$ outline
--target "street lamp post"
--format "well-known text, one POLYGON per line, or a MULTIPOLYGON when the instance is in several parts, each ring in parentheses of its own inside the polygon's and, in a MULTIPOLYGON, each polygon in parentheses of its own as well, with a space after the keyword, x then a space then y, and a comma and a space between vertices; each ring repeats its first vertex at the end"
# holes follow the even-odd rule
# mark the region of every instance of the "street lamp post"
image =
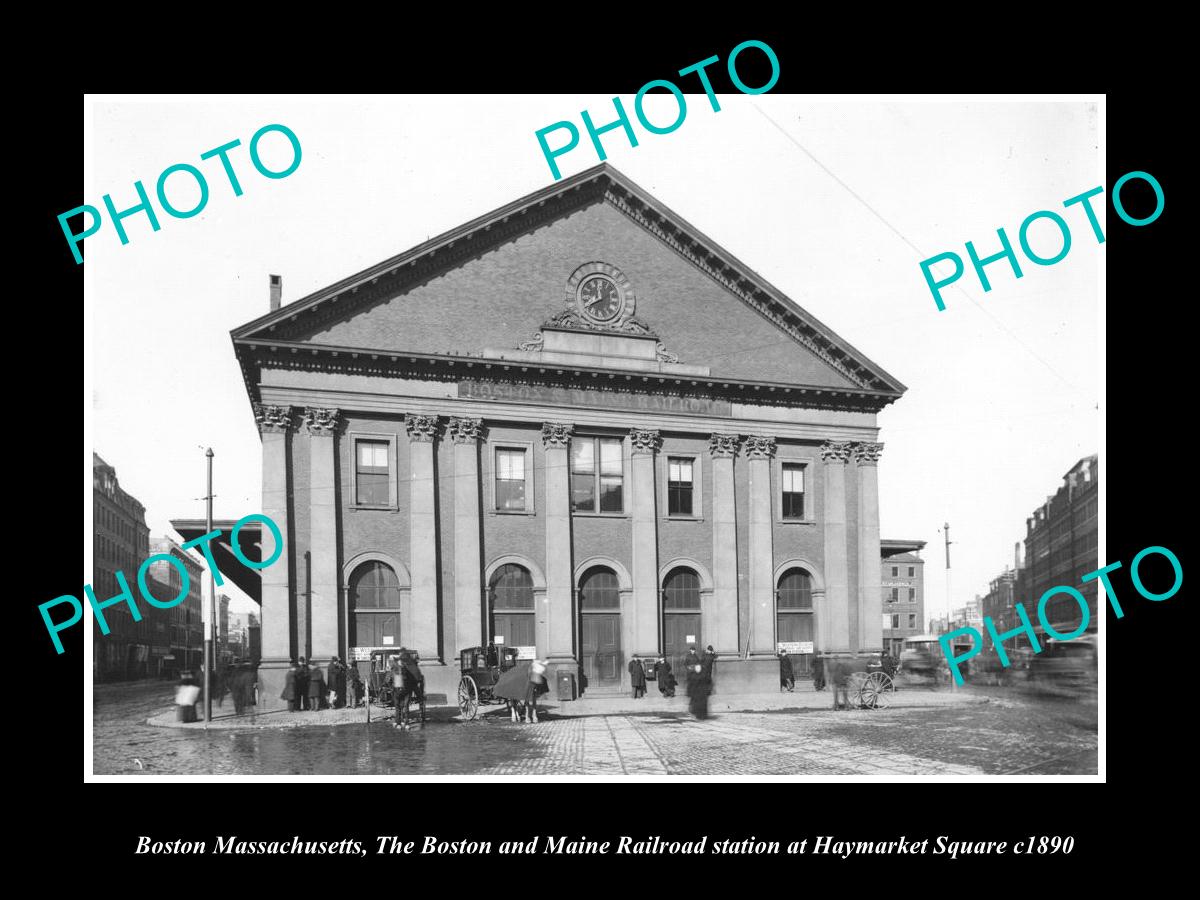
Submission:
MULTIPOLYGON (((204 691, 205 723, 207 727, 212 717, 211 702, 212 704, 211 687, 213 679, 213 642, 212 635, 215 613, 213 606, 215 598, 215 588, 214 575, 210 564, 208 583, 209 587, 207 599, 202 599, 204 634, 204 691)), ((211 534, 213 529, 213 508, 212 469, 214 452, 209 447, 205 454, 207 458, 206 534, 211 534)))

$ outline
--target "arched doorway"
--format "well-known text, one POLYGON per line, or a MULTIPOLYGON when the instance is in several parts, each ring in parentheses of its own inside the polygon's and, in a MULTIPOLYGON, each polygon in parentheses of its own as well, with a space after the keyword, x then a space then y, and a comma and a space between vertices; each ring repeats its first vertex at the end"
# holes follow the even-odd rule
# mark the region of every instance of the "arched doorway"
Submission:
MULTIPOLYGON (((776 640, 781 643, 790 642, 810 643, 814 641, 814 629, 811 575, 802 568, 789 568, 779 578, 776 594, 776 640)), ((811 675, 813 653, 789 654, 795 675, 811 675)))
POLYGON ((488 638, 509 647, 536 647, 535 622, 535 607, 532 576, 528 569, 518 564, 511 563, 500 566, 491 577, 488 588, 490 617, 488 638))
POLYGON ((596 565, 583 573, 579 583, 579 601, 581 637, 580 641, 582 670, 588 688, 620 688, 624 663, 621 643, 620 591, 618 576, 611 568, 596 565))
POLYGON ((400 583, 395 571, 385 563, 373 560, 363 563, 354 569, 349 580, 348 587, 350 633, 348 643, 352 647, 374 647, 401 646, 400 614, 400 583))
POLYGON ((698 653, 702 653, 704 647, 701 630, 701 582, 696 572, 686 567, 678 567, 671 570, 663 581, 662 601, 663 624, 663 651, 678 679, 683 680, 682 665, 690 644, 695 646, 698 653))

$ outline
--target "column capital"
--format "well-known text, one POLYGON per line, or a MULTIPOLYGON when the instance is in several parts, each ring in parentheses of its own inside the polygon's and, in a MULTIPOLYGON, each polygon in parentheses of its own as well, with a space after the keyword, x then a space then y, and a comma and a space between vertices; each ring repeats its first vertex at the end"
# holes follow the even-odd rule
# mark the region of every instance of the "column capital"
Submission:
POLYGON ((630 430, 631 448, 632 455, 648 454, 652 455, 662 448, 662 438, 660 432, 655 429, 635 429, 630 430))
POLYGON ((466 417, 450 417, 447 431, 454 443, 459 444, 473 443, 479 440, 484 434, 482 419, 466 417))
POLYGON ((433 442, 437 436, 440 421, 436 415, 407 415, 406 420, 406 429, 410 442, 433 442))
POLYGON ((314 436, 332 436, 336 434, 341 423, 341 417, 340 410, 335 408, 319 408, 309 407, 304 410, 303 417, 303 424, 308 432, 314 436))
POLYGON ((709 443, 709 451, 711 456, 715 458, 733 458, 737 456, 741 437, 737 434, 715 433, 710 436, 709 443))
POLYGON ((827 463, 832 462, 843 463, 847 463, 850 458, 853 446, 852 442, 826 441, 820 446, 820 454, 823 461, 827 463))
POLYGON ((859 442, 854 445, 853 450, 855 461, 859 466, 877 466, 879 460, 881 456, 884 444, 877 442, 859 442))
POLYGON ((542 438, 545 449, 564 449, 568 446, 573 430, 573 424, 565 423, 545 422, 542 426, 542 438))
POLYGON ((265 405, 260 403, 255 403, 253 407, 257 425, 261 433, 288 433, 294 426, 292 415, 292 408, 288 406, 265 405))
POLYGON ((745 447, 747 456, 751 459, 770 459, 774 457, 776 450, 776 439, 772 437, 749 436, 746 441, 745 447))

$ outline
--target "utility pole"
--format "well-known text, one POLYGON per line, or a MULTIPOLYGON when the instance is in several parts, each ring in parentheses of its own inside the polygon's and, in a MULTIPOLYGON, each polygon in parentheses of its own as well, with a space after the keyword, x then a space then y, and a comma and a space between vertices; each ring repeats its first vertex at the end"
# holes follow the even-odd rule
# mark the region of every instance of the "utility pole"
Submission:
MULTIPOLYGON (((211 687, 214 672, 213 663, 213 645, 212 634, 215 617, 214 603, 215 599, 215 584, 214 575, 210 565, 208 583, 208 598, 202 598, 204 631, 204 690, 205 724, 207 729, 212 717, 212 704, 211 687)), ((206 534, 211 534, 213 529, 213 497, 212 470, 214 454, 211 447, 206 450, 207 466, 206 525, 206 534)))

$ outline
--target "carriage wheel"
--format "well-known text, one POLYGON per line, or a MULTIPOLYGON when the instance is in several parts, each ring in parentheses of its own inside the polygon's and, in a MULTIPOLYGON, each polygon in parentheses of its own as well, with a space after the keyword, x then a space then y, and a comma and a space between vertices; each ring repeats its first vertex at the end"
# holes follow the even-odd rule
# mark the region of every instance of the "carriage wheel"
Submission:
POLYGON ((891 678, 884 672, 874 672, 869 675, 862 690, 862 696, 865 707, 873 709, 884 709, 888 707, 894 690, 894 684, 891 678))
POLYGON ((464 675, 460 681, 458 692, 458 705, 462 718, 466 720, 473 720, 477 715, 479 703, 479 692, 474 680, 471 676, 464 675))
POLYGON ((849 674, 847 684, 847 693, 848 699, 851 705, 857 708, 863 708, 867 706, 864 696, 864 689, 867 684, 868 676, 863 672, 853 672, 849 674))

